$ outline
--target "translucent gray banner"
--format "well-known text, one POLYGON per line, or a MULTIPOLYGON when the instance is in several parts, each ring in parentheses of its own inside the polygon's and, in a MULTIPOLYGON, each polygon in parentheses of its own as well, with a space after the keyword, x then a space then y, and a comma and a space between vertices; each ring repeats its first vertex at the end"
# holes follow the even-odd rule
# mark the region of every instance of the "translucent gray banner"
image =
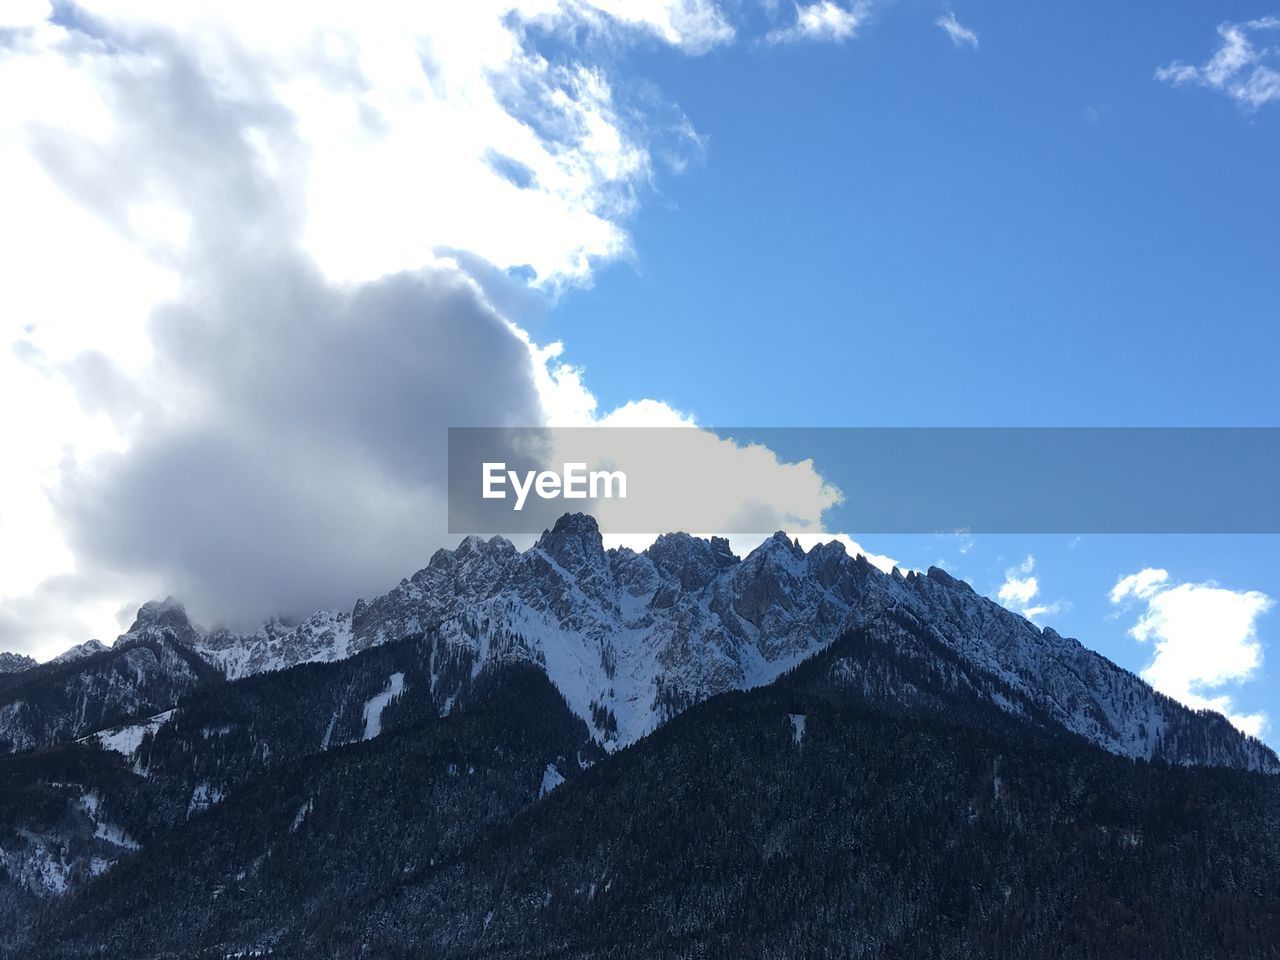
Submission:
POLYGON ((452 533, 538 533, 566 511, 594 512, 606 533, 623 534, 681 530, 704 533, 754 533, 808 528, 823 510, 838 511, 839 528, 860 533, 1280 533, 1280 428, 454 428, 449 431, 449 528, 452 533))

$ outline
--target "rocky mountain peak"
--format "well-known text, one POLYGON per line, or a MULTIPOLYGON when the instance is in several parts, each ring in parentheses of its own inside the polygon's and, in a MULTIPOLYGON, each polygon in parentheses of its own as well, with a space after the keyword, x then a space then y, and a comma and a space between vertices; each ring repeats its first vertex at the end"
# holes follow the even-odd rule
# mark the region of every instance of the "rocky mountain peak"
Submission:
POLYGON ((566 514, 524 553, 502 538, 467 537, 455 550, 439 550, 426 568, 379 597, 357 603, 350 616, 321 611, 292 629, 270 623, 251 635, 198 632, 174 599, 144 605, 127 639, 175 637, 232 679, 307 662, 342 660, 376 645, 427 636, 446 656, 431 660, 429 683, 441 702, 452 702, 464 683, 491 664, 525 661, 544 671, 572 709, 609 749, 633 742, 693 703, 723 691, 765 684, 854 630, 884 640, 893 663, 876 667, 850 659, 841 669, 851 677, 867 669, 870 687, 910 702, 920 687, 898 676, 936 676, 944 685, 957 683, 954 664, 963 665, 967 695, 1017 715, 1055 724, 1124 756, 1280 770, 1275 754, 1235 732, 1226 720, 1202 717, 1153 692, 1143 681, 1073 641, 1040 629, 935 566, 923 574, 885 573, 861 555, 852 558, 838 540, 804 551, 796 540, 779 531, 740 561, 723 538, 704 539, 681 533, 662 535, 642 554, 624 548, 605 552, 596 520, 581 514, 566 514), (925 640, 900 643, 913 630, 925 640))
POLYGON ((501 555, 512 554, 516 552, 513 543, 500 536, 495 536, 487 540, 482 537, 474 535, 469 535, 464 538, 453 552, 454 556, 460 561, 475 557, 488 557, 492 555, 501 555))
POLYGON ((795 568, 804 562, 806 555, 798 540, 794 540, 782 531, 778 531, 749 553, 743 562, 749 566, 759 567, 767 565, 780 565, 787 568, 795 568))
POLYGON ((98 639, 91 639, 81 644, 75 645, 53 659, 53 663, 64 663, 101 653, 111 648, 98 639))
POLYGON ((9 652, 0 652, 0 673, 13 673, 28 669, 37 665, 37 661, 28 656, 9 652))
POLYGON ((717 537, 707 540, 684 533, 662 534, 644 553, 665 579, 677 581, 684 590, 700 590, 713 580, 720 572, 740 562, 738 557, 731 552, 728 539, 717 537))
POLYGON ((471 535, 464 538, 453 551, 442 547, 433 554, 426 567, 416 573, 411 579, 413 583, 421 583, 434 573, 455 571, 460 567, 470 568, 503 562, 519 554, 514 545, 504 537, 494 536, 487 540, 479 536, 471 535))
POLYGON ((815 546, 807 555, 807 563, 810 573, 819 584, 828 589, 834 588, 846 577, 849 566, 849 557, 844 544, 837 539, 815 546))
POLYGON ((944 570, 935 566, 930 566, 926 572, 926 576, 931 580, 943 586, 972 594, 976 593, 969 584, 952 576, 944 570))
POLYGON ((793 539, 784 531, 779 530, 772 535, 766 543, 771 544, 776 544, 791 551, 795 555, 799 557, 804 557, 804 550, 800 545, 798 539, 793 539))
POLYGON ((603 546, 603 541, 596 518, 587 514, 574 513, 561 515, 551 530, 544 532, 535 546, 571 574, 581 575, 598 570, 607 565, 607 558, 603 546))
POLYGON ((200 641, 200 634, 191 623, 182 603, 170 595, 161 601, 149 601, 139 608, 134 622, 125 635, 128 638, 147 637, 156 638, 168 634, 181 643, 191 645, 200 641))

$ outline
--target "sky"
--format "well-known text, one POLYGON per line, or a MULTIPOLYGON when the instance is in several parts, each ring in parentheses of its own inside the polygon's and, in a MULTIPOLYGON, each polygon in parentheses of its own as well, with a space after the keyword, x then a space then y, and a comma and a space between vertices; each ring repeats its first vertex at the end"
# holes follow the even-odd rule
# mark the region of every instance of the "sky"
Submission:
MULTIPOLYGON (((688 424, 707 426, 1275 426, 1280 182, 1280 6, 1079 2, 1066 11, 1035 4, 730 0, 500 0, 409 9, 394 3, 284 5, 14 0, 0 9, 0 469, 0 647, 45 658, 89 637, 113 638, 143 600, 174 593, 201 622, 247 625, 381 593, 454 539, 445 533, 442 453, 446 426, 688 424)), ((876 535, 846 529, 823 464, 799 465, 787 456, 740 459, 741 472, 812 540, 823 530, 913 570, 937 563, 1030 618, 1081 640, 1186 703, 1223 710, 1242 728, 1280 744, 1280 673, 1273 654, 1280 573, 1272 536, 876 535)))

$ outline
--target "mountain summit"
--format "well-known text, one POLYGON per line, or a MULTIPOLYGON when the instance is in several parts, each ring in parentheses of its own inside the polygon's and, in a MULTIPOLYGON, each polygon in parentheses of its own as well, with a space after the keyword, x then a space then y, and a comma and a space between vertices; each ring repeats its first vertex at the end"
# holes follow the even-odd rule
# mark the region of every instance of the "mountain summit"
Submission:
MULTIPOLYGON (((311 662, 334 662, 375 647, 413 637, 428 637, 438 651, 427 680, 433 702, 459 703, 473 677, 496 663, 526 662, 544 673, 605 749, 613 750, 636 741, 691 705, 723 692, 765 685, 852 630, 874 629, 888 645, 845 669, 877 697, 909 708, 927 699, 920 682, 895 679, 907 663, 950 691, 1045 728, 1061 729, 1123 756, 1275 772, 1280 766, 1270 749, 1237 731, 1219 715, 1187 709, 1083 645, 1013 614, 935 566, 923 574, 883 573, 862 556, 851 557, 837 541, 805 551, 782 531, 739 560, 723 539, 664 533, 647 550, 604 549, 597 521, 586 514, 565 514, 524 553, 502 538, 466 537, 455 550, 439 550, 428 565, 378 599, 358 602, 350 614, 321 611, 292 626, 275 620, 251 634, 198 630, 174 598, 143 605, 132 628, 111 648, 122 655, 142 645, 184 653, 175 663, 189 686, 200 663, 231 680, 311 662), (469 663, 466 677, 440 664, 469 663)), ((38 744, 41 734, 23 727, 23 710, 12 704, 0 718, 0 742, 38 744)), ((159 703, 122 683, 109 688, 125 701, 159 703)), ((58 727, 61 736, 91 732, 70 722, 58 727)), ((76 716, 103 716, 102 710, 77 703, 76 716)))

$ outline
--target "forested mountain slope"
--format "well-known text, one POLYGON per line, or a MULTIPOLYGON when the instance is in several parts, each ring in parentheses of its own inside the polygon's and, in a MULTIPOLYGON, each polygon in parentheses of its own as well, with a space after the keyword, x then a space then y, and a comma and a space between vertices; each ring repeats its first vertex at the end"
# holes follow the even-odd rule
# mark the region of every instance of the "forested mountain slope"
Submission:
POLYGON ((278 767, 152 843, 46 917, 38 956, 190 956, 197 945, 213 956, 264 949, 283 957, 728 957, 1267 957, 1280 945, 1280 778, 1232 770, 1182 767, 1116 757, 1067 732, 1029 724, 938 678, 906 669, 923 696, 912 706, 868 695, 867 671, 850 674, 849 663, 892 663, 875 650, 887 637, 853 634, 764 689, 722 695, 691 709, 627 750, 591 758, 585 729, 535 671, 514 667, 453 716, 278 767))

